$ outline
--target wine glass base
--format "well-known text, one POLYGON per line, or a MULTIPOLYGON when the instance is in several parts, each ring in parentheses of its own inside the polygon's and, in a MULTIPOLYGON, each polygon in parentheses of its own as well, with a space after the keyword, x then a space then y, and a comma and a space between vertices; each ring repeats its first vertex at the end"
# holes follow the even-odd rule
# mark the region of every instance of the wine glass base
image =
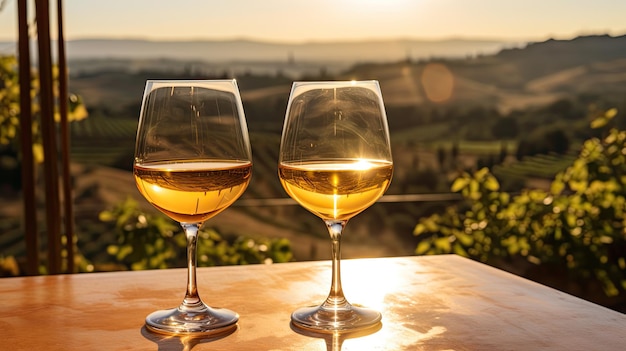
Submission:
POLYGON ((176 308, 156 311, 148 315, 145 320, 146 328, 151 331, 162 334, 173 335, 187 334, 202 335, 213 335, 227 332, 237 327, 239 315, 231 310, 219 308, 213 308, 206 306, 200 310, 186 311, 180 308, 176 308))
POLYGON ((355 305, 348 304, 347 306, 336 307, 316 306, 300 308, 292 313, 291 319, 294 326, 308 330, 322 333, 326 332, 330 333, 340 331, 355 331, 369 328, 381 322, 382 317, 381 313, 375 310, 355 305))

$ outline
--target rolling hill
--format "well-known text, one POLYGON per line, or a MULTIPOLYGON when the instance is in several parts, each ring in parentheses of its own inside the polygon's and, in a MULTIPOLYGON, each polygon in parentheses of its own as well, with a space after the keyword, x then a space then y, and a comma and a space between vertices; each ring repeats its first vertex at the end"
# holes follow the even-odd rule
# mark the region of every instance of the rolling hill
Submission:
MULTIPOLYGON (((268 73, 256 74, 247 70, 223 72, 206 62, 153 59, 114 59, 82 60, 70 62, 70 90, 82 96, 88 108, 98 108, 102 114, 136 120, 145 79, 172 78, 210 78, 231 76, 237 78, 251 132, 279 134, 292 81, 303 79, 377 79, 380 83, 393 135, 415 135, 425 123, 437 125, 436 115, 425 121, 424 112, 430 110, 472 109, 476 106, 496 109, 504 115, 512 111, 545 106, 564 98, 577 100, 580 96, 599 96, 621 107, 626 89, 626 36, 588 36, 567 40, 549 40, 519 48, 504 49, 494 54, 462 58, 446 58, 427 60, 401 60, 386 63, 376 62, 354 64, 336 73, 319 71, 315 74, 287 75, 281 70, 285 63, 275 62, 272 71, 271 64, 265 63, 268 73)), ((448 126, 439 133, 429 133, 426 137, 430 140, 452 137, 448 126)))

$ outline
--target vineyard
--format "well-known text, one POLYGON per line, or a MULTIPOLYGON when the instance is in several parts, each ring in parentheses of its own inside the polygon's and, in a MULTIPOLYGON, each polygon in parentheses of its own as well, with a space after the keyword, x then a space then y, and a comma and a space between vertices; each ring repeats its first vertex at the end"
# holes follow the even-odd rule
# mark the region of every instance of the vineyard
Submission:
POLYGON ((525 157, 521 162, 517 162, 509 165, 497 165, 493 167, 492 172, 500 178, 504 179, 508 178, 523 179, 533 178, 552 179, 558 172, 562 171, 572 164, 577 155, 571 152, 565 155, 550 154, 546 155, 541 154, 539 155, 525 157))
POLYGON ((88 165, 93 165, 116 166, 124 157, 128 157, 128 165, 132 164, 132 156, 134 148, 134 142, 137 125, 137 121, 129 119, 119 118, 109 118, 94 116, 84 120, 70 124, 71 140, 71 157, 73 162, 88 165))
MULTIPOLYGON (((392 102, 387 106, 394 161, 394 178, 384 198, 351 221, 345 233, 343 255, 348 257, 412 255, 419 241, 412 232, 420 218, 442 211, 454 201, 447 197, 451 183, 460 173, 488 165, 508 191, 518 191, 530 181, 549 179, 569 165, 575 154, 547 154, 527 155, 519 162, 513 155, 519 142, 531 132, 520 128, 518 137, 499 138, 488 134, 497 131, 492 127, 505 118, 487 109, 465 105, 444 107, 430 106, 411 108, 393 104, 393 91, 403 91, 404 80, 381 80, 385 96, 392 102), (412 194, 430 194, 435 200, 423 201, 410 200, 412 194), (507 150, 503 156, 503 144, 507 150)), ((72 90, 84 97, 90 112, 89 118, 70 124, 75 213, 79 251, 93 262, 105 265, 113 259, 105 250, 116 239, 109 224, 100 221, 99 214, 116 206, 129 197, 134 198, 147 211, 157 212, 137 193, 131 174, 139 105, 136 99, 129 99, 130 91, 140 92, 149 72, 114 74, 104 72, 72 77, 72 90)), ((205 225, 228 237, 254 237, 285 238, 290 239, 296 260, 328 259, 328 234, 319 219, 289 200, 277 177, 277 160, 280 143, 280 129, 288 92, 284 77, 263 77, 263 85, 253 76, 238 77, 242 92, 253 154, 253 176, 248 189, 232 207, 205 225)), ((5 234, 0 239, 3 255, 23 256, 24 245, 21 240, 20 203, 16 201, 3 210, 2 230, 5 234)), ((541 110, 529 110, 516 117, 521 125, 533 126, 542 121, 540 132, 548 132, 552 117, 541 110)), ((405 73, 403 64, 389 66, 390 75, 405 73)))
MULTIPOLYGON (((80 252, 90 260, 104 264, 112 259, 106 252, 106 246, 115 240, 110 227, 98 219, 99 213, 114 206, 128 197, 135 197, 147 210, 154 211, 138 194, 130 175, 137 121, 131 118, 115 118, 93 115, 87 119, 71 124, 71 157, 74 171, 76 224, 80 252)), ((261 205, 251 205, 249 200, 288 199, 277 177, 277 157, 280 140, 279 133, 264 131, 250 131, 254 170, 251 183, 239 203, 207 224, 228 236, 287 237, 293 242, 297 260, 327 258, 327 233, 317 218, 293 203, 279 202, 279 206, 266 201, 261 205)), ((379 202, 351 221, 346 238, 345 253, 347 257, 398 255, 411 255, 417 243, 411 232, 420 217, 439 211, 449 204, 450 200, 431 202, 379 202)), ((431 133, 427 127, 404 130, 392 135, 396 173, 387 195, 406 195, 406 191, 417 193, 448 192, 450 177, 441 178, 435 186, 415 177, 415 172, 453 173, 437 163, 435 155, 438 148, 450 149, 453 145, 449 142, 432 143, 426 142, 415 144, 417 137, 411 138, 411 133, 419 129, 418 135, 433 135, 442 132, 442 126, 434 125, 431 133), (417 153, 422 161, 418 164, 422 171, 412 170, 417 153)), ((558 172, 570 165, 576 154, 570 153, 566 155, 547 154, 524 157, 522 161, 493 166, 492 171, 500 179, 528 180, 533 178, 550 179, 558 172)), ((3 255, 23 256, 25 248, 22 238, 19 215, 0 220, 0 245, 3 255)), ((471 166, 476 158, 498 153, 499 141, 475 142, 459 142, 461 160, 465 160, 465 167, 471 166)), ((20 203, 11 207, 19 214, 20 203)))
MULTIPOLYGON (((290 237, 298 260, 327 258, 327 232, 319 219, 300 207, 292 204, 279 206, 271 205, 247 205, 245 200, 288 199, 277 177, 277 157, 281 135, 267 132, 251 132, 250 137, 253 153, 254 168, 251 183, 239 202, 206 224, 227 236, 290 237)), ((78 233, 107 232, 106 225, 97 221, 97 212, 115 205, 112 200, 101 201, 90 199, 95 194, 107 193, 107 197, 121 201, 123 195, 113 196, 114 192, 126 191, 140 202, 146 204, 144 200, 137 196, 131 176, 117 181, 117 190, 106 183, 114 176, 108 176, 100 181, 95 180, 93 172, 103 172, 102 168, 119 168, 121 173, 131 171, 136 125, 133 120, 95 116, 72 125, 72 161, 80 165, 83 173, 75 176, 84 186, 76 192, 78 225, 83 228, 78 233)), ((388 234, 375 235, 368 239, 370 228, 380 228, 398 214, 387 216, 389 204, 377 204, 367 211, 371 213, 368 217, 356 218, 350 223, 351 235, 347 242, 354 241, 358 246, 344 250, 347 256, 406 255, 413 253, 411 247, 402 244, 403 240, 394 237, 381 247, 382 236, 388 234)), ((89 258, 97 257, 100 262, 107 259, 102 246, 96 243, 106 241, 96 235, 78 239, 83 252, 89 258)), ((405 218, 404 238, 410 241, 414 220, 405 218)))

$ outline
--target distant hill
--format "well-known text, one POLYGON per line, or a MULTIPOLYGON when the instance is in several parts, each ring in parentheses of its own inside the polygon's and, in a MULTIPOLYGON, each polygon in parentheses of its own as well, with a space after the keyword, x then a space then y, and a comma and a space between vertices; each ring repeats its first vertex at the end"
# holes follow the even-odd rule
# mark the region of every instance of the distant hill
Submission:
MULTIPOLYGON (((66 41, 67 56, 70 60, 108 58, 144 59, 161 58, 180 60, 200 60, 210 62, 249 61, 273 61, 292 62, 297 61, 347 62, 351 63, 367 61, 371 62, 394 61, 408 57, 415 59, 425 59, 435 57, 463 57, 484 54, 493 54, 507 47, 516 47, 523 43, 498 40, 453 39, 441 40, 417 40, 413 39, 322 42, 288 43, 241 40, 165 41, 113 39, 83 39, 66 41)), ((14 46, 9 43, 0 42, 0 49, 14 46)))
POLYGON ((599 35, 597 36, 583 36, 568 40, 555 40, 551 39, 543 42, 532 43, 523 48, 515 48, 502 50, 493 58, 503 64, 516 65, 519 82, 526 82, 558 72, 584 66, 590 67, 597 63, 626 59, 626 35, 613 37, 608 35, 599 35))
POLYGON ((380 80, 386 103, 403 105, 418 104, 428 101, 425 91, 424 72, 435 63, 446 68, 452 82, 450 98, 445 102, 468 103, 479 103, 495 106, 505 111, 517 108, 524 108, 531 105, 542 105, 563 97, 574 97, 581 94, 595 94, 622 101, 626 88, 626 36, 615 36, 601 35, 580 37, 569 40, 548 40, 543 42, 531 43, 523 47, 504 49, 494 55, 483 55, 459 59, 439 59, 414 63, 410 66, 382 64, 366 64, 355 66, 346 76, 367 77, 380 80))
MULTIPOLYGON (((225 72, 237 78, 245 101, 264 101, 270 106, 282 106, 288 93, 292 79, 299 79, 303 72, 319 78, 319 72, 327 72, 326 79, 375 79, 380 81, 386 105, 390 107, 414 106, 429 102, 425 73, 436 64, 440 66, 432 76, 435 89, 439 89, 447 70, 451 84, 449 98, 434 102, 440 104, 450 103, 465 106, 480 104, 497 108, 503 112, 548 104, 560 98, 575 98, 581 94, 595 94, 621 102, 626 91, 626 36, 599 35, 579 37, 569 40, 552 40, 515 46, 500 42, 483 42, 484 46, 492 45, 494 52, 465 56, 458 53, 468 51, 471 41, 448 41, 445 45, 458 45, 455 56, 435 55, 429 59, 420 59, 403 49, 418 41, 405 41, 369 43, 316 43, 296 45, 244 42, 222 42, 164 43, 140 41, 101 41, 76 41, 67 46, 89 51, 97 57, 108 52, 119 56, 128 51, 145 58, 118 58, 70 59, 71 89, 84 96, 88 104, 123 104, 128 100, 138 102, 146 78, 154 78, 160 71, 165 76, 181 77, 185 74, 204 76, 220 75, 225 72), (310 52, 310 60, 333 47, 339 50, 325 59, 344 57, 350 53, 360 58, 338 64, 332 68, 322 62, 303 63, 294 57, 305 57, 303 52, 310 52), (166 54, 167 49, 172 56, 202 56, 202 52, 215 59, 248 54, 248 61, 209 63, 200 59, 168 59, 153 55, 166 54), (258 72, 269 73, 272 78, 252 76, 258 72), (280 79, 276 78, 277 71, 285 73, 295 72, 280 79), (291 63, 284 55, 291 50, 293 54, 291 63), (264 56, 267 60, 280 58, 276 61, 259 62, 264 56), (191 49, 204 46, 198 53, 191 49), (112 49, 124 45, 126 49, 112 49), (380 49, 386 45, 388 50, 380 49)), ((445 47, 440 41, 421 44, 445 47)))

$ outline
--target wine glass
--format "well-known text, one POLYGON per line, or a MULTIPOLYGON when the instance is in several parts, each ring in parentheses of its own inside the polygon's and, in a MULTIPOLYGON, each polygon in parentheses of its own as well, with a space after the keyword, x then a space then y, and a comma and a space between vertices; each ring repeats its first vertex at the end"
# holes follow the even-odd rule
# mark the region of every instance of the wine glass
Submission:
POLYGON ((187 239, 187 285, 184 299, 178 307, 154 312, 146 317, 146 326, 149 330, 165 334, 193 334, 205 335, 223 332, 235 327, 239 317, 237 313, 226 309, 209 307, 199 297, 196 281, 196 247, 198 230, 205 221, 229 207, 245 190, 251 178, 251 151, 244 112, 236 80, 148 80, 145 86, 137 134, 134 161, 134 177, 139 191, 154 207, 181 224, 187 239))
POLYGON ((279 178, 288 195, 305 208, 322 219, 326 224, 332 243, 332 282, 329 295, 321 305, 301 308, 292 313, 291 320, 296 327, 322 332, 351 331, 372 327, 381 321, 381 314, 377 311, 349 303, 343 293, 340 274, 340 247, 342 232, 348 220, 375 203, 387 189, 392 178, 393 166, 386 115, 378 81, 327 81, 323 82, 294 82, 289 99, 283 128, 279 158, 279 178))

